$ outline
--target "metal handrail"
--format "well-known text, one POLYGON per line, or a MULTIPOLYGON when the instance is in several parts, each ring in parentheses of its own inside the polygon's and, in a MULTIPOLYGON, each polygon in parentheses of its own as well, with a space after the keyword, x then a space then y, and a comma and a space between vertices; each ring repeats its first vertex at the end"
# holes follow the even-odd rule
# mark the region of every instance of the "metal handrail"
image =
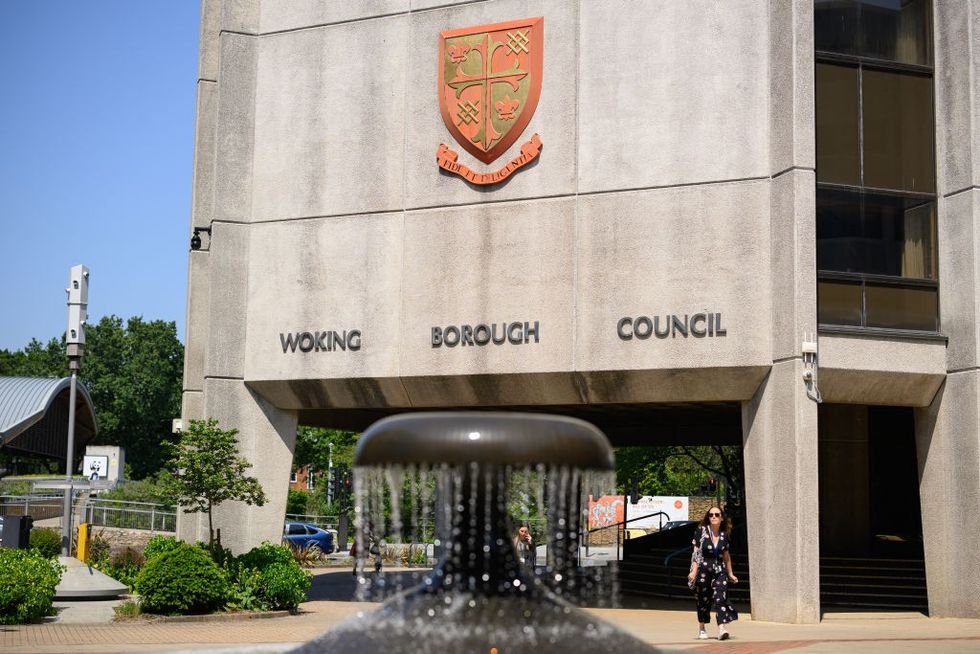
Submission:
POLYGON ((667 594, 668 599, 672 597, 672 570, 671 563, 674 558, 681 554, 692 551, 692 546, 685 546, 669 554, 664 560, 664 565, 667 570, 666 578, 667 594))
MULTIPOLYGON (((669 522, 670 516, 661 510, 653 513, 624 520, 608 525, 587 530, 586 535, 598 532, 607 529, 624 527, 628 523, 660 515, 660 516, 667 517, 669 522)), ((616 561, 620 560, 620 540, 617 535, 616 543, 617 547, 616 561)), ((590 547, 588 537, 585 540, 585 556, 590 557, 589 549, 590 547)), ((661 518, 661 528, 663 524, 663 520, 661 518)))

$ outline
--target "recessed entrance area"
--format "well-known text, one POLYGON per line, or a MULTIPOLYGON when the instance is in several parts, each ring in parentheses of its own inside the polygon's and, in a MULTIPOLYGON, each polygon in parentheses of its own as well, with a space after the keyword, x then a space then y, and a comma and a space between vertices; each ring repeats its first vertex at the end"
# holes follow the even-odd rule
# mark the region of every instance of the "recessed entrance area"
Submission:
POLYGON ((821 605, 825 611, 863 609, 928 611, 926 590, 913 409, 906 407, 826 404, 820 406, 818 416, 821 578, 821 605))

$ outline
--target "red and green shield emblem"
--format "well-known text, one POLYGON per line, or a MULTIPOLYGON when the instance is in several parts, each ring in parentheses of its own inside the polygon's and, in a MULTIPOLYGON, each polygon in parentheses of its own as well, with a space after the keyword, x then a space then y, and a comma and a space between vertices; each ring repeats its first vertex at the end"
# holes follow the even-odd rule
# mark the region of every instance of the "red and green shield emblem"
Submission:
POLYGON ((441 114, 448 129, 459 144, 475 157, 486 164, 494 161, 514 143, 530 121, 539 99, 542 79, 543 45, 543 16, 502 23, 445 31, 440 34, 439 97, 441 114))

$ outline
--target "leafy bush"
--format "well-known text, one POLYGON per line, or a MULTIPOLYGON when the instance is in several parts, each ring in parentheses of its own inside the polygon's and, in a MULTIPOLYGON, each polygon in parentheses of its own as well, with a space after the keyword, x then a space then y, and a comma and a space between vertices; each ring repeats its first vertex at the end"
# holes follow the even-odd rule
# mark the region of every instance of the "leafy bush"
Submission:
POLYGON ((295 489, 289 489, 288 492, 286 514, 305 514, 307 510, 307 506, 309 498, 309 494, 307 491, 295 489))
POLYGON ((141 614, 139 603, 132 600, 128 600, 113 608, 117 620, 122 620, 133 619, 137 617, 141 614))
POLYGON ((272 610, 294 609, 306 599, 306 592, 311 586, 310 575, 301 569, 297 563, 291 560, 287 563, 274 563, 261 571, 264 598, 272 610))
POLYGON ((239 570, 238 575, 231 587, 229 593, 228 608, 235 610, 265 611, 270 607, 264 598, 262 574, 258 570, 252 569, 239 570))
POLYGON ((302 567, 313 567, 319 564, 324 560, 322 550, 314 543, 311 542, 302 547, 289 545, 294 561, 302 567))
POLYGON ((109 576, 126 585, 132 592, 135 588, 136 580, 145 562, 143 555, 134 549, 129 547, 113 556, 109 562, 93 565, 109 576))
POLYGON ((275 563, 288 563, 293 561, 293 556, 289 547, 285 545, 280 545, 264 542, 260 546, 256 547, 239 557, 239 563, 244 568, 251 568, 261 570, 275 563))
POLYGON ((173 502, 168 494, 166 485, 169 481, 171 476, 168 471, 161 471, 154 476, 143 480, 122 482, 112 489, 100 492, 99 499, 107 499, 123 501, 143 502, 160 504, 172 508, 173 502))
POLYGON ((44 528, 31 529, 30 538, 30 548, 38 550, 41 554, 47 558, 54 558, 60 555, 62 547, 61 536, 58 532, 52 529, 44 528))
POLYGON ((294 609, 304 600, 311 583, 309 574, 303 571, 293 557, 293 552, 288 546, 264 543, 238 558, 238 568, 232 593, 244 597, 254 592, 255 596, 254 605, 273 610, 294 609))
POLYGON ((87 561, 94 564, 103 564, 109 561, 111 548, 111 544, 102 531, 90 536, 87 561))
POLYGON ((151 556, 137 578, 136 589, 141 597, 141 610, 152 613, 174 614, 205 613, 222 606, 228 593, 228 581, 226 573, 217 566, 205 550, 201 548, 180 542, 174 549, 151 556))
POLYGON ((2 548, 0 552, 0 624, 14 624, 37 621, 43 617, 52 613, 52 602, 55 590, 64 568, 55 561, 44 556, 38 550, 22 550, 2 548))
POLYGON ((158 555, 175 550, 181 545, 181 541, 174 537, 157 535, 149 539, 143 550, 144 561, 148 561, 158 555))

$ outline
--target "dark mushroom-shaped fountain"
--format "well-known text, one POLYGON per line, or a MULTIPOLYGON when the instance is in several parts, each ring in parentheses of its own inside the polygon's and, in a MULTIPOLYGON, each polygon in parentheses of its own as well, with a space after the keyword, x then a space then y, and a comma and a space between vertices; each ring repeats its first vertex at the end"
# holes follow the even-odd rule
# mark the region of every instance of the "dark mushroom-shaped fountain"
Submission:
POLYGON ((390 596, 378 610, 362 612, 293 651, 300 653, 488 653, 511 654, 559 651, 568 654, 610 651, 641 653, 655 649, 576 606, 571 600, 610 598, 615 594, 614 576, 601 574, 612 567, 584 568, 582 534, 589 496, 612 490, 613 454, 605 436, 591 424, 575 419, 535 414, 475 413, 420 413, 385 418, 364 433, 354 457, 359 568, 358 591, 362 600, 390 596), (433 514, 438 561, 425 576, 417 575, 418 584, 405 590, 397 573, 374 571, 374 561, 383 553, 414 553, 399 540, 417 541, 429 509, 433 514), (547 534, 547 557, 536 567, 519 560, 514 539, 515 521, 524 518, 547 534))

